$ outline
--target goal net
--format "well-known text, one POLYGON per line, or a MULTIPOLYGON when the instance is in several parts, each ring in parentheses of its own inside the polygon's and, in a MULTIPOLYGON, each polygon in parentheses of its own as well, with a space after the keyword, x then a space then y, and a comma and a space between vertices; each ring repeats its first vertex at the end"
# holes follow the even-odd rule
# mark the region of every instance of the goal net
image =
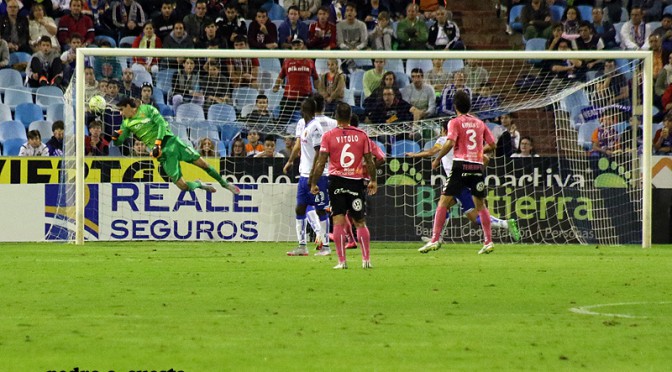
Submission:
MULTIPOLYGON (((484 120, 497 139, 497 150, 489 164, 487 174, 488 204, 492 215, 499 220, 492 232, 496 242, 513 242, 505 221, 516 220, 524 243, 647 244, 646 226, 650 206, 647 141, 652 136, 650 78, 644 53, 612 53, 478 52, 359 52, 356 60, 347 52, 218 50, 82 50, 80 55, 91 55, 95 63, 119 63, 123 72, 119 79, 86 80, 85 66, 80 66, 65 94, 66 135, 62 182, 54 191, 55 223, 47 228, 47 239, 114 240, 184 240, 295 241, 296 166, 283 174, 286 160, 275 154, 291 147, 303 97, 315 91, 325 95, 325 113, 328 117, 337 101, 349 102, 364 129, 388 157, 378 172, 380 191, 369 200, 367 220, 375 241, 417 241, 430 234, 435 208, 446 176, 442 170, 431 170, 431 157, 406 156, 431 150, 453 113, 452 96, 456 90, 465 90, 472 96, 472 113, 484 120), (121 123, 121 115, 114 104, 116 89, 152 104, 167 120, 173 134, 203 153, 204 159, 229 181, 241 186, 242 194, 233 197, 200 168, 182 162, 182 175, 189 181, 200 179, 218 186, 218 192, 210 195, 201 190, 181 192, 148 154, 148 148, 132 138, 101 156, 84 155, 84 133, 92 121, 102 122, 102 137, 109 139, 121 123), (86 101, 95 94, 104 94, 108 107, 103 113, 87 111, 86 101), (153 69, 140 65, 148 55, 159 61, 153 69), (579 61, 582 67, 571 70, 563 68, 579 61)), ((446 242, 481 242, 481 230, 457 204, 450 211, 443 237, 446 242)))

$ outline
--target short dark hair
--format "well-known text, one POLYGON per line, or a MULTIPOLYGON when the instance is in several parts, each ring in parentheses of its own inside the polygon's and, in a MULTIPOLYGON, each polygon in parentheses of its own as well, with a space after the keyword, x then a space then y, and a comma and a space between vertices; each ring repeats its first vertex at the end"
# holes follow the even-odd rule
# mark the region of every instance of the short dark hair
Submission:
POLYGON ((41 133, 37 130, 30 130, 29 132, 28 130, 27 137, 29 139, 41 139, 41 133))
POLYGON ((234 39, 234 43, 236 43, 243 42, 247 44, 248 40, 246 36, 244 35, 237 35, 234 39))
POLYGON ((343 102, 339 102, 336 107, 335 113, 335 117, 338 122, 348 122, 349 124, 352 114, 352 110, 349 104, 343 102))
POLYGON ((269 141, 276 143, 276 141, 277 141, 275 136, 271 134, 269 134, 265 136, 264 141, 264 142, 269 141))
POLYGON ((454 95, 453 100, 453 105, 456 111, 458 111, 463 114, 465 114, 469 112, 471 108, 471 100, 468 94, 462 90, 458 90, 454 95))
POLYGON ((593 25, 588 21, 584 21, 586 20, 579 22, 579 28, 586 27, 590 30, 593 31, 593 25))
POLYGON ((268 97, 264 94, 258 94, 256 98, 256 100, 263 99, 269 100, 268 99, 268 97))
POLYGON ((122 97, 117 104, 118 107, 125 107, 130 105, 133 108, 137 107, 137 104, 134 98, 126 96, 122 96, 122 97))
POLYGON ((424 73, 422 69, 416 67, 411 70, 411 74, 418 73, 422 76, 424 76, 424 73))
POLYGON ((89 128, 90 129, 94 127, 98 127, 101 128, 103 127, 103 123, 99 120, 94 120, 90 122, 88 126, 89 128))
POLYGON ((290 12, 288 11, 294 10, 298 12, 299 12, 299 7, 295 5, 290 6, 287 10, 287 14, 290 12))
POLYGON ((58 121, 54 121, 52 125, 52 132, 53 132, 60 129, 60 130, 64 130, 64 122, 61 120, 56 120, 58 121))
POLYGON ((359 117, 357 114, 353 113, 351 115, 350 121, 350 125, 354 127, 359 127, 360 121, 359 117))
POLYGON ((313 97, 308 97, 303 100, 303 101, 301 105, 301 110, 302 112, 306 112, 308 115, 313 116, 315 115, 317 105, 316 102, 313 97))
POLYGON ((42 43, 49 43, 51 46, 52 42, 52 41, 50 37, 45 35, 45 36, 40 37, 39 41, 40 45, 42 43))
POLYGON ((257 15, 259 13, 264 14, 268 14, 267 10, 263 8, 260 8, 256 10, 257 15))
POLYGON ((315 112, 323 112, 325 108, 325 101, 324 97, 320 94, 319 93, 315 93, 312 97, 315 102, 316 106, 315 107, 315 112))
POLYGON ((78 40, 83 41, 83 39, 82 35, 76 32, 73 32, 70 36, 70 40, 72 41, 74 39, 80 39, 78 40))

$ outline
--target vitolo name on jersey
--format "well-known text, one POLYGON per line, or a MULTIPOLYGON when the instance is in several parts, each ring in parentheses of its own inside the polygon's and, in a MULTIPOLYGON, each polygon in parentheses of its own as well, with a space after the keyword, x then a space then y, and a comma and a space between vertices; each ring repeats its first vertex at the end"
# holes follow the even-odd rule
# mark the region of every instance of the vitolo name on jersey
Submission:
POLYGON ((359 142, 359 135, 355 134, 351 135, 344 135, 335 137, 338 143, 354 143, 359 142))

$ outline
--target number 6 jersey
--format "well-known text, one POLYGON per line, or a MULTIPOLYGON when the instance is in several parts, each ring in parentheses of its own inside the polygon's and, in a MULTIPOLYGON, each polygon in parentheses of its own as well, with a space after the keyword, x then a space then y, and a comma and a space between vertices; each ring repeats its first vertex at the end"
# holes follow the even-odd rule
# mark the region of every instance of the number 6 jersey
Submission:
POLYGON ((368 135, 363 131, 355 127, 348 126, 344 128, 339 127, 331 130, 324 134, 321 143, 320 152, 324 152, 329 154, 329 175, 352 179, 361 179, 365 178, 362 164, 364 155, 371 152, 371 147, 368 135))

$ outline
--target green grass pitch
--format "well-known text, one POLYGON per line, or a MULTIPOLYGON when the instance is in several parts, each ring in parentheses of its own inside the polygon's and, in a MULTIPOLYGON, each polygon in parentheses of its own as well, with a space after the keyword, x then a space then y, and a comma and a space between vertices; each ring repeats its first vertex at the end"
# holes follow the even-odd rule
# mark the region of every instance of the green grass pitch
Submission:
POLYGON ((0 244, 0 371, 155 371, 317 370, 350 371, 542 370, 665 371, 672 366, 672 246, 657 246, 646 250, 636 247, 498 245, 492 255, 477 255, 478 245, 445 245, 441 250, 422 255, 415 250, 423 244, 373 242, 372 249, 373 270, 362 270, 359 251, 348 250, 350 270, 334 271, 335 257, 287 257, 284 252, 293 246, 285 243, 94 243, 83 246, 56 244, 0 244))

